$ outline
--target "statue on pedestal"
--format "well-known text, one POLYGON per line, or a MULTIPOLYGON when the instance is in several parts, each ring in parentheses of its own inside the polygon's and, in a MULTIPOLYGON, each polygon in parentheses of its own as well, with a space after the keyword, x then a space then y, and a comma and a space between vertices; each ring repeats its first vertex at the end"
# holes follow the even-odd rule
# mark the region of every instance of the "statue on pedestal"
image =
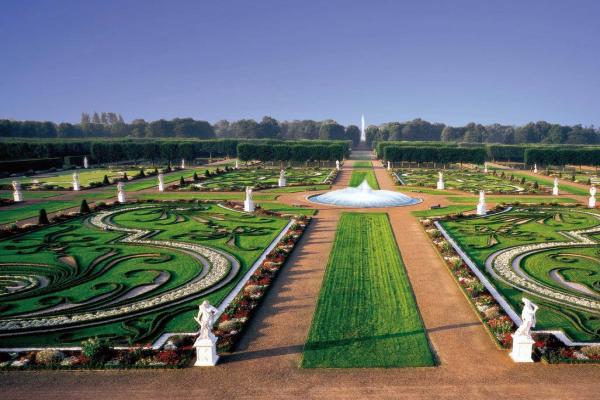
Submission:
POLYGON ((340 168, 340 164, 339 160, 336 160, 336 168, 339 172, 340 168))
POLYGON ((76 191, 80 191, 80 185, 79 176, 77 172, 75 172, 74 174, 73 172, 72 178, 73 190, 76 191))
POLYGON ((534 173, 538 174, 536 173, 538 173, 537 163, 534 163, 534 173))
POLYGON ((390 171, 391 171, 392 167, 391 169, 391 162, 389 161, 387 161, 387 170, 390 171))
POLYGON ((437 189, 440 190, 444 190, 445 188, 445 183, 443 177, 443 173, 440 171, 438 174, 437 189))
POLYGON ((286 185, 285 171, 283 168, 280 172, 278 183, 278 186, 281 187, 285 187, 286 185))
POLYGON ((487 162, 484 162, 484 173, 488 173, 488 169, 487 162))
POLYGON ((181 169, 185 169, 185 159, 182 158, 181 163, 181 169))
POLYGON ((164 175, 162 172, 158 174, 158 190, 161 192, 165 191, 164 190, 164 175))
POLYGON ((196 359, 195 366, 215 366, 219 358, 216 352, 216 347, 217 339, 212 332, 213 327, 218 310, 206 300, 199 306, 197 317, 193 317, 200 327, 198 334, 199 335, 194 344, 196 351, 196 359))
POLYGON ((479 193, 479 202, 477 206, 476 214, 480 216, 486 215, 487 213, 487 209, 485 201, 485 193, 482 189, 479 193))
POLYGON ((556 176, 554 179, 554 184, 552 192, 552 194, 556 196, 559 195, 558 180, 558 179, 556 176))
POLYGON ((255 206, 252 197, 252 187, 247 186, 245 191, 246 193, 246 197, 244 203, 244 211, 247 212, 254 212, 255 208, 255 206))
POLYGON ((13 198, 14 202, 22 202, 23 200, 23 196, 20 182, 16 181, 12 181, 12 185, 14 190, 13 193, 13 198))
POLYGON ((235 169, 239 169, 239 161, 240 160, 236 159, 235 164, 235 169))
POLYGON ((595 208, 596 204, 596 197, 595 199, 596 191, 596 187, 593 185, 592 185, 589 190, 590 196, 588 204, 589 209, 590 208, 595 208))
POLYGON ((87 156, 84 156, 83 163, 83 165, 84 169, 88 169, 89 165, 88 164, 88 160, 87 156))
POLYGON ((526 298, 523 298, 524 307, 523 308, 521 317, 522 323, 512 336, 513 340, 513 346, 510 355, 515 362, 533 362, 531 357, 534 341, 531 336, 531 330, 536 324, 536 313, 539 307, 526 298))

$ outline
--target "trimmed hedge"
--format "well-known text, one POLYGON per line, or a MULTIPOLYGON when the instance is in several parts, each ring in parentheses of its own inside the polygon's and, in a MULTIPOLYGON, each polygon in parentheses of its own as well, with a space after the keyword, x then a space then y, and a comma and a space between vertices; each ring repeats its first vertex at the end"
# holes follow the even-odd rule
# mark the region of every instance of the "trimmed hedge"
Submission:
POLYGON ((484 162, 486 154, 485 149, 479 148, 440 147, 416 146, 385 146, 383 157, 384 161, 397 162, 403 161, 416 162, 438 162, 443 164, 460 162, 471 163, 475 163, 479 164, 484 162))

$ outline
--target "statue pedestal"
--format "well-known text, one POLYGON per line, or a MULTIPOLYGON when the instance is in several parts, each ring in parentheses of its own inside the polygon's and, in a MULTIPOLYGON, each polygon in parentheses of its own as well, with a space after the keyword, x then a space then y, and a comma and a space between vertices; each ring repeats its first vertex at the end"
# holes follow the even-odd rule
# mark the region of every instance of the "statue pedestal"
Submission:
POLYGON ((279 178, 278 182, 278 186, 281 187, 285 187, 286 185, 286 179, 284 178, 279 178))
POLYGON ((520 362, 518 363, 529 362, 533 362, 532 357, 531 358, 533 346, 535 342, 532 338, 528 336, 518 335, 512 335, 513 341, 512 352, 511 350, 510 356, 514 362, 520 362))
POLYGON ((476 213, 477 215, 482 216, 487 214, 486 204, 484 203, 478 203, 476 213))
POLYGON ((558 187, 554 187, 553 186, 552 195, 557 196, 559 195, 559 192, 558 187))
POLYGON ((164 184, 160 183, 159 182, 158 189, 160 192, 164 192, 164 184))
POLYGON ((244 203, 244 211, 247 212, 254 212, 255 210, 255 206, 252 200, 245 200, 244 203))
POLYGON ((73 190, 76 191, 80 191, 80 186, 79 182, 73 182, 73 190))
POLYGON ((445 189, 445 185, 444 181, 439 180, 438 182, 437 180, 437 190, 443 190, 445 189))
POLYGON ((22 202, 23 200, 23 196, 21 191, 19 190, 13 192, 13 198, 14 202, 22 202))
POLYGON ((219 357, 216 351, 216 344, 217 340, 215 336, 211 334, 209 338, 197 338, 193 346, 194 346, 196 350, 196 361, 194 366, 214 366, 217 364, 219 357))
POLYGON ((119 192, 117 197, 118 201, 118 202, 122 204, 126 202, 125 194, 123 192, 119 192))
POLYGON ((595 208, 596 206, 596 198, 592 196, 589 199, 588 203, 588 207, 591 208, 595 208))

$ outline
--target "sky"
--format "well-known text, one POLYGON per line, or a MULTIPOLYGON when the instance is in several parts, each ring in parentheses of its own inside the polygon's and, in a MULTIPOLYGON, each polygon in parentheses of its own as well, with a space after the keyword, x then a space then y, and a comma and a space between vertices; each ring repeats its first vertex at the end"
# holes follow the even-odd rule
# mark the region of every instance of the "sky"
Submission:
POLYGON ((600 2, 596 1, 380 1, 289 1, 285 0, 263 1, 140 1, 118 0, 54 1, 4 0, 0 3, 0 118, 78 122, 82 112, 105 111, 120 112, 126 120, 189 117, 214 122, 221 119, 263 118, 266 114, 280 120, 332 118, 343 124, 359 124, 361 112, 365 114, 367 125, 418 118, 460 126, 469 122, 515 124, 541 120, 558 123, 600 126, 600 2))

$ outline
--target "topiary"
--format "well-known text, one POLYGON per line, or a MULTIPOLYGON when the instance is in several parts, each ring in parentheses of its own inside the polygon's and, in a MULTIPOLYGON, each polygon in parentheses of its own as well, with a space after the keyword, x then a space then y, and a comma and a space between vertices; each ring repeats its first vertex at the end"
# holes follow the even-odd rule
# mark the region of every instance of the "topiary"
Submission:
POLYGON ((103 181, 102 184, 105 185, 109 185, 110 183, 110 182, 107 175, 104 175, 103 181))
POLYGON ((82 353, 85 356, 89 359, 91 364, 99 364, 104 362, 108 356, 110 350, 107 344, 103 341, 96 337, 97 338, 91 338, 86 340, 81 343, 82 353))
POLYGON ((46 210, 43 208, 39 210, 38 224, 41 225, 49 224, 49 222, 46 210))
POLYGON ((182 175, 180 178, 180 185, 181 187, 185 186, 185 180, 182 175))
POLYGON ((199 179, 199 178, 196 172, 194 172, 193 176, 193 180, 196 181, 200 180, 199 179))
POLYGON ((88 204, 86 200, 84 199, 83 199, 80 206, 80 210, 79 212, 83 214, 91 212, 88 204))

